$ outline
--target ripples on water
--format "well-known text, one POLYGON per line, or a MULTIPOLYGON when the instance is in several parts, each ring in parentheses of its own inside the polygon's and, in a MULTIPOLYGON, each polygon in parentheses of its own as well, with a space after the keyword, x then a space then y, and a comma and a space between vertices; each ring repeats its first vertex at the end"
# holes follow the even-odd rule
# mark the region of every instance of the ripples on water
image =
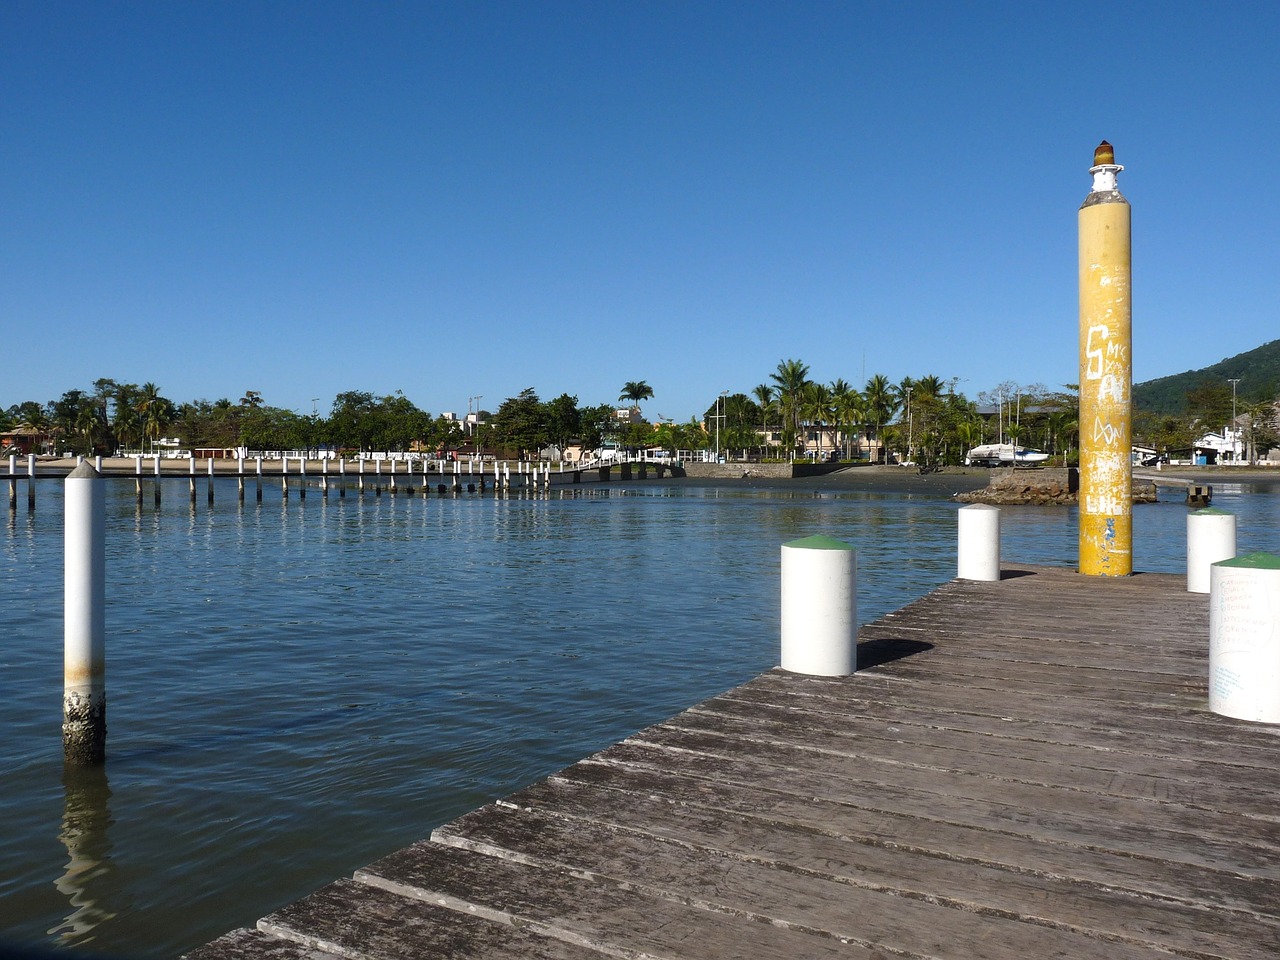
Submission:
MULTIPOLYGON (((859 620, 866 623, 954 576, 956 505, 933 498, 832 490, 631 484, 540 498, 318 496, 236 505, 234 480, 219 480, 216 507, 190 509, 185 482, 174 480, 161 510, 136 509, 130 483, 108 483, 108 761, 104 771, 63 771, 60 746, 62 592, 61 484, 41 483, 37 513, 11 515, 0 545, 6 633, 0 656, 0 825, 0 938, 144 958, 174 956, 428 834, 432 828, 777 664, 779 544, 818 532, 847 540, 857 547, 859 620)), ((1002 515, 1003 563, 1075 564, 1075 513, 1061 508, 1006 508, 1002 515)), ((1185 570, 1185 507, 1164 502, 1135 510, 1136 567, 1152 571, 1185 570)), ((1238 485, 1218 485, 1214 505, 1239 514, 1241 552, 1278 549, 1275 498, 1238 485)))

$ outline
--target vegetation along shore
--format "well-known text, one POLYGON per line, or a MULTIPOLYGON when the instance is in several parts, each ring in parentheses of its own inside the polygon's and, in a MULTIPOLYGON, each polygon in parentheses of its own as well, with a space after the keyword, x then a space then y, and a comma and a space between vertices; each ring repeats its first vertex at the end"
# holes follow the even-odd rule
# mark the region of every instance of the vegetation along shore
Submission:
MULTIPOLYGON (((466 414, 426 412, 401 391, 381 396, 360 389, 338 393, 323 414, 316 399, 309 414, 270 405, 258 390, 247 390, 237 399, 172 401, 156 383, 135 384, 101 377, 87 389, 71 388, 52 401, 22 400, 0 409, 0 437, 7 452, 94 454, 200 450, 215 455, 232 451, 377 451, 557 458, 606 448, 705 452, 727 460, 813 460, 912 464, 924 472, 962 464, 969 449, 984 443, 1016 444, 1044 450, 1059 466, 1074 463, 1079 442, 1078 394, 1072 383, 1056 389, 1007 381, 970 397, 957 388, 961 378, 930 375, 893 381, 883 374, 872 375, 860 389, 841 378, 823 384, 810 378, 808 364, 788 358, 749 392, 723 392, 687 421, 645 416, 640 405, 655 396, 646 380, 625 381, 616 400, 584 405, 568 393, 543 401, 533 387, 522 390, 490 411, 470 397, 466 414)), ((1207 368, 1134 386, 1134 443, 1149 452, 1152 463, 1203 458, 1199 438, 1216 430, 1226 461, 1264 461, 1280 443, 1280 340, 1207 368)))

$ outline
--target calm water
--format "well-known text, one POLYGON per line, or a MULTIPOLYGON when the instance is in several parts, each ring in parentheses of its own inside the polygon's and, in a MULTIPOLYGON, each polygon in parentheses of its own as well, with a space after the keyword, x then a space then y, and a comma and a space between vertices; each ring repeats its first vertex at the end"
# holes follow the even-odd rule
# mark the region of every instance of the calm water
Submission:
MULTIPOLYGON (((0 664, 0 940, 146 958, 172 957, 428 834, 432 828, 764 671, 778 662, 779 544, 818 532, 851 541, 859 552, 859 619, 865 623, 954 576, 956 505, 939 499, 823 488, 638 484, 583 488, 578 496, 413 498, 282 499, 270 484, 263 504, 236 505, 234 481, 219 481, 217 506, 190 508, 184 480, 172 480, 161 511, 135 507, 131 483, 108 482, 108 761, 104 771, 66 773, 61 762, 62 532, 59 482, 43 481, 34 516, 21 503, 0 536, 0 593, 4 625, 0 664)), ((1075 511, 1057 508, 1004 509, 1003 562, 1075 564, 1075 511)), ((1184 571, 1186 507, 1170 502, 1135 509, 1135 566, 1145 571, 1184 571)), ((1239 514, 1239 551, 1280 551, 1277 490, 1215 485, 1215 505, 1239 514)))

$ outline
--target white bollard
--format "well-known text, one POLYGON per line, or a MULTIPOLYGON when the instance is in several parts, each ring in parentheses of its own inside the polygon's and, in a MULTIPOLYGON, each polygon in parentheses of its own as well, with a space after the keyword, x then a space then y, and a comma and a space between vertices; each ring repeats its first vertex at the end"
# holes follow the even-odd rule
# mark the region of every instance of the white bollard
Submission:
POLYGON ((958 509, 958 551, 957 578, 978 581, 997 581, 1001 579, 1000 556, 1000 508, 984 504, 972 504, 958 509))
POLYGON ((102 476, 90 465, 83 462, 66 477, 64 498, 64 694, 63 727, 64 760, 69 763, 86 764, 103 762, 105 754, 105 501, 102 476))
POLYGON ((1210 580, 1209 708, 1214 713, 1239 719, 1273 724, 1280 723, 1280 555, 1256 553, 1217 562, 1211 565, 1210 580))
POLYGON ((1211 588, 1211 565, 1219 561, 1229 559, 1236 555, 1236 516, 1215 508, 1205 508, 1187 513, 1187 592, 1209 593, 1211 588))
POLYGON ((856 671, 856 554, 851 545, 826 536, 812 536, 783 544, 781 550, 781 668, 792 672, 822 676, 846 676, 856 671))
POLYGON ((100 474, 102 471, 102 455, 95 455, 95 468, 100 474))

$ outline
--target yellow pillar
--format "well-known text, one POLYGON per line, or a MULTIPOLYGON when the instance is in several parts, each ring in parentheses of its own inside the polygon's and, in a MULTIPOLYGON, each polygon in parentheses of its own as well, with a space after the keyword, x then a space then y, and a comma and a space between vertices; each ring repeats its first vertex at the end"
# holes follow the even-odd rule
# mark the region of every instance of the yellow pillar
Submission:
POLYGON ((1131 356, 1131 251, 1130 206, 1116 187, 1116 174, 1124 168, 1115 164, 1112 147, 1104 140, 1094 153, 1093 188, 1078 213, 1079 254, 1080 470, 1079 499, 1079 572, 1097 576, 1126 576, 1132 573, 1131 356))

